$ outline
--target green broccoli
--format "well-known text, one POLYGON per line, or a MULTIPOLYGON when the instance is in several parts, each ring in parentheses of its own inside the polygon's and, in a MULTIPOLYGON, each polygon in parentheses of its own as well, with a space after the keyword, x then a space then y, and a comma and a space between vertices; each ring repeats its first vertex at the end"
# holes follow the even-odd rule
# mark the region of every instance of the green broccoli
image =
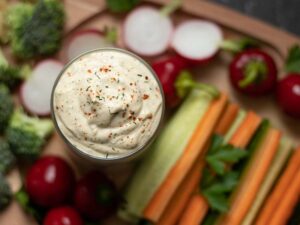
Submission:
POLYGON ((39 154, 47 136, 52 133, 54 127, 51 119, 42 119, 35 117, 30 117, 21 110, 17 108, 14 112, 9 123, 8 127, 6 131, 6 137, 9 143, 11 149, 13 153, 17 156, 27 159, 35 159, 39 154))
POLYGON ((10 187, 5 179, 5 177, 0 172, 0 210, 3 210, 10 202, 12 198, 12 193, 10 187))
POLYGON ((29 72, 28 69, 29 68, 27 65, 22 67, 16 67, 9 65, 0 48, 0 83, 4 83, 5 84, 10 88, 12 88, 16 87, 16 85, 20 83, 20 81, 26 78, 29 72))
POLYGON ((27 3, 19 3, 9 9, 6 16, 6 23, 9 29, 9 36, 14 54, 19 57, 25 59, 54 54, 59 49, 63 35, 63 30, 65 18, 63 4, 58 0, 40 0, 34 5, 27 3))
POLYGON ((2 133, 4 131, 8 124, 8 122, 13 112, 14 105, 12 96, 11 95, 8 88, 3 84, 0 83, 0 133, 2 133))
POLYGON ((6 174, 13 166, 15 162, 15 158, 9 147, 9 144, 4 139, 0 139, 0 173, 6 174))

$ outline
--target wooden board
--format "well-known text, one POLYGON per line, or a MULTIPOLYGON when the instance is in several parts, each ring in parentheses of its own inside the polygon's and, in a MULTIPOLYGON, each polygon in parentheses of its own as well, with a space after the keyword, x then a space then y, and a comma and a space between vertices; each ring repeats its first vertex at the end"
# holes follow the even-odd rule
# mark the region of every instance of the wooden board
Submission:
MULTIPOLYGON (((219 23, 222 27, 226 38, 249 36, 256 38, 264 42, 266 51, 270 52, 275 59, 279 68, 282 68, 284 56, 286 57, 288 48, 292 45, 296 43, 300 44, 300 39, 292 35, 256 20, 245 16, 219 5, 207 1, 195 0, 183 0, 182 9, 172 15, 173 21, 177 24, 185 20, 198 17, 208 19, 219 23)), ((228 93, 233 101, 237 102, 246 109, 252 109, 256 111, 261 115, 267 118, 271 119, 273 125, 281 129, 287 136, 292 138, 296 144, 300 144, 300 121, 283 115, 272 97, 266 97, 258 99, 253 99, 237 95, 233 90, 228 80, 228 76, 227 65, 230 60, 230 56, 226 54, 220 54, 212 64, 202 67, 193 70, 199 80, 216 85, 221 90, 228 93)), ((65 62, 64 54, 66 45, 72 33, 85 28, 93 28, 101 30, 106 26, 117 26, 121 32, 121 24, 125 15, 115 15, 108 12, 105 8, 105 0, 64 0, 67 13, 67 22, 65 31, 66 35, 64 46, 58 55, 58 58, 65 62)), ((69 151, 66 146, 57 134, 54 134, 49 143, 45 148, 43 154, 55 154, 60 155, 67 159, 79 176, 91 168, 104 170, 115 180, 120 188, 123 186, 132 170, 132 164, 126 164, 109 168, 105 168, 94 165, 80 159, 69 151)), ((23 212, 17 203, 13 202, 4 212, 0 214, 0 225, 32 225, 36 223, 23 212)), ((21 185, 19 173, 16 168, 7 176, 15 192, 21 185)), ((159 6, 167 3, 169 0, 146 0, 144 4, 153 4, 159 6)), ((125 224, 116 218, 112 218, 102 224, 113 225, 120 225, 125 224)), ((121 38, 119 38, 119 46, 124 47, 121 38)), ((284 74, 280 69, 280 77, 284 74)), ((169 52, 165 54, 173 54, 169 52)), ((150 58, 149 61, 154 60, 150 58)))

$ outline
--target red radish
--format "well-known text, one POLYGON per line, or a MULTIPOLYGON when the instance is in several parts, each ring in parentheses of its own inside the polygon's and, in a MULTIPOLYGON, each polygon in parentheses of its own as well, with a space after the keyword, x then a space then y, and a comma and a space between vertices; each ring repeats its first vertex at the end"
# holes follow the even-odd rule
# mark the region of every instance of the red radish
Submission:
POLYGON ((116 188, 113 182, 100 172, 96 171, 90 172, 80 179, 75 188, 74 201, 77 209, 86 217, 91 220, 99 220, 107 217, 111 215, 117 208, 119 200, 119 196, 117 193, 116 188))
POLYGON ((277 88, 277 100, 279 104, 286 113, 297 118, 300 118, 300 73, 293 73, 295 74, 290 74, 279 82, 277 88))
POLYGON ((69 61, 86 52, 89 51, 99 48, 108 47, 112 47, 115 45, 110 41, 108 40, 103 32, 97 30, 91 29, 87 30, 83 30, 76 33, 74 35, 71 39, 67 50, 67 57, 68 61, 69 61))
POLYGON ((45 217, 43 224, 44 225, 84 225, 84 223, 77 210, 72 207, 68 206, 62 206, 60 207, 54 208, 49 211, 45 217))
POLYGON ((146 7, 140 7, 132 11, 126 18, 123 28, 123 36, 125 44, 129 49, 141 55, 146 56, 153 56, 158 55, 164 52, 168 48, 171 38, 173 30, 172 20, 167 15, 163 15, 160 11, 153 7, 148 6, 146 7))
POLYGON ((63 64, 57 60, 51 59, 47 59, 37 64, 33 70, 32 74, 29 79, 24 82, 21 87, 20 92, 20 98, 23 105, 25 109, 29 112, 33 114, 42 116, 46 116, 50 114, 50 104, 52 88, 54 84, 56 79, 63 68, 63 64))
POLYGON ((166 100, 166 104, 170 107, 174 107, 179 104, 180 100, 176 92, 175 83, 176 80, 180 72, 188 66, 187 62, 181 57, 177 56, 173 56, 173 57, 168 58, 154 62, 152 65, 153 70, 155 71, 162 85, 164 92, 164 93, 166 100))
POLYGON ((237 54, 231 63, 229 69, 230 75, 230 79, 233 86, 240 92, 250 96, 261 96, 267 94, 271 92, 275 89, 277 80, 277 70, 276 65, 274 61, 270 55, 263 51, 258 49, 250 49, 241 52, 237 54))
POLYGON ((180 24, 175 30, 173 35, 172 46, 177 53, 181 56, 195 63, 203 63, 211 60, 215 56, 218 51, 223 38, 222 32, 219 26, 214 23, 204 20, 197 19, 193 20, 189 20, 180 24))
POLYGON ((25 183, 25 187, 28 194, 31 200, 36 204, 40 206, 47 207, 51 207, 59 205, 65 202, 71 197, 75 181, 74 173, 71 168, 62 158, 55 156, 44 156, 35 162, 29 170, 26 176, 25 183))

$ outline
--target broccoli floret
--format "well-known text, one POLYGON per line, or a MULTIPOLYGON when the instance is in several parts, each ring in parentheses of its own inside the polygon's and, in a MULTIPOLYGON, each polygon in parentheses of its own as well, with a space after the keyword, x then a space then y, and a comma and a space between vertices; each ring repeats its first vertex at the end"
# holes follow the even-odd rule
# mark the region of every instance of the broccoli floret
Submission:
POLYGON ((0 83, 2 83, 6 84, 9 88, 13 88, 17 86, 16 85, 20 83, 20 81, 26 78, 29 72, 28 68, 30 67, 27 65, 26 65, 22 67, 16 67, 9 65, 0 48, 0 83))
POLYGON ((41 151, 41 148, 45 142, 45 140, 49 134, 53 131, 54 127, 51 119, 42 119, 35 117, 29 117, 21 109, 15 110, 9 123, 9 125, 6 131, 6 137, 9 143, 11 149, 15 155, 27 159, 34 159, 38 156, 41 151))
POLYGON ((8 122, 13 112, 14 105, 13 100, 8 88, 3 84, 0 83, 0 133, 2 133, 4 131, 8 124, 8 122))
POLYGON ((13 166, 15 162, 15 158, 9 147, 9 144, 4 139, 0 139, 0 173, 6 174, 13 166))
POLYGON ((10 202, 12 198, 12 193, 10 187, 6 181, 4 176, 0 172, 0 210, 3 210, 10 202))
POLYGON ((27 3, 21 3, 14 6, 8 11, 6 18, 10 32, 11 46, 16 56, 25 59, 41 56, 50 55, 54 53, 59 49, 63 35, 63 30, 65 18, 63 4, 58 0, 39 0, 35 6, 27 3))

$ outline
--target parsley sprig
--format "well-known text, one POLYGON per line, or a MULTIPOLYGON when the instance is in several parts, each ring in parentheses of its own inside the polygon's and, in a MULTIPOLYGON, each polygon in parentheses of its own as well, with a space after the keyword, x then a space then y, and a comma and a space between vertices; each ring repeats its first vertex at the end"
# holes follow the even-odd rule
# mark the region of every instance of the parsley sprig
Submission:
POLYGON ((203 176, 201 182, 201 189, 202 193, 208 202, 211 208, 216 211, 220 212, 224 212, 228 211, 229 205, 229 197, 231 192, 233 191, 237 184, 240 176, 239 172, 230 170, 228 166, 230 165, 233 166, 239 162, 243 159, 248 156, 248 152, 239 148, 237 148, 229 144, 224 144, 224 138, 218 135, 214 135, 212 139, 212 143, 207 155, 206 159, 207 165, 203 172, 203 176))

